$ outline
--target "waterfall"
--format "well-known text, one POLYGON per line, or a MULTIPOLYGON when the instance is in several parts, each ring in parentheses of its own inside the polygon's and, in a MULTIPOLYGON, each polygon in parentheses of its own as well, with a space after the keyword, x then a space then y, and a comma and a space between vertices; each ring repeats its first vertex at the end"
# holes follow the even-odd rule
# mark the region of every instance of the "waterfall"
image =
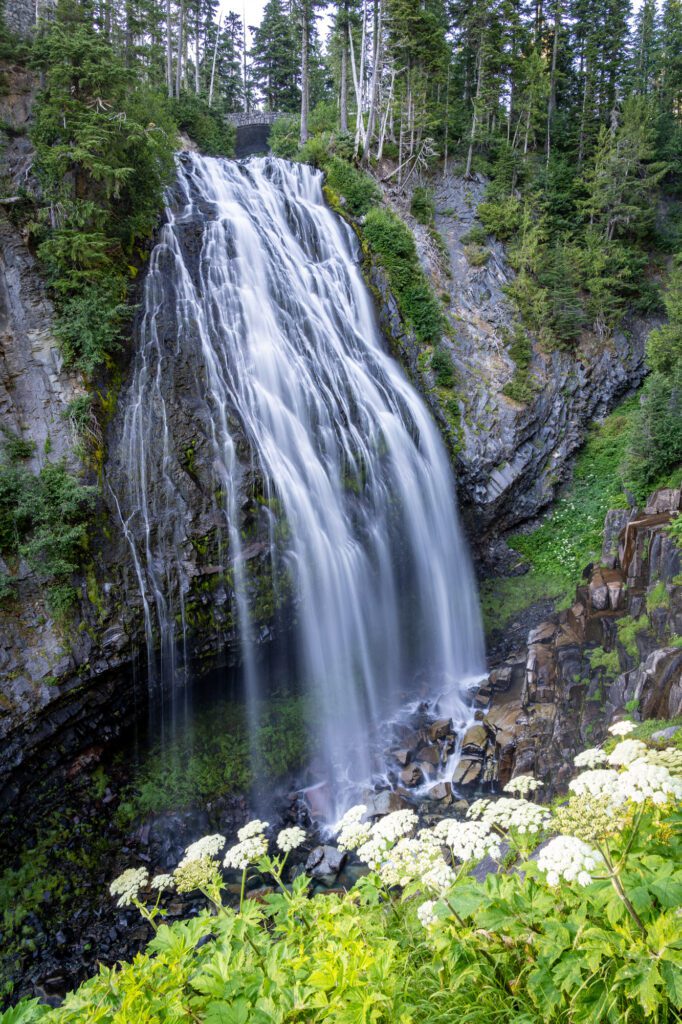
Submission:
POLYGON ((425 684, 449 714, 465 717, 465 687, 485 666, 475 582, 457 516, 453 477, 441 438, 422 400, 386 349, 360 269, 358 247, 353 231, 324 204, 321 173, 305 165, 265 157, 242 163, 184 153, 178 160, 178 179, 147 274, 136 358, 125 409, 118 499, 144 602, 150 663, 168 680, 183 672, 182 646, 188 636, 184 601, 191 585, 187 537, 188 495, 177 451, 198 428, 209 440, 218 515, 223 524, 251 709, 262 691, 245 570, 239 499, 245 471, 238 436, 243 435, 269 497, 277 500, 269 542, 272 573, 286 573, 294 595, 295 613, 290 642, 297 672, 318 708, 325 773, 334 792, 372 774, 369 737, 373 728, 425 684), (189 394, 178 395, 167 382, 178 371, 191 383, 189 394))

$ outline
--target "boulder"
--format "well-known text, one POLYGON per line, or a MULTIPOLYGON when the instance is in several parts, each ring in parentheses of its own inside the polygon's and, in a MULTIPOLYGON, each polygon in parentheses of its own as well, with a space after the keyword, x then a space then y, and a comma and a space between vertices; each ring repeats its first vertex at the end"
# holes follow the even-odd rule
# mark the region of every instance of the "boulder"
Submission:
POLYGON ((322 845, 313 849, 307 859, 305 866, 306 874, 328 887, 334 884, 347 856, 345 852, 340 850, 333 846, 322 845))
POLYGON ((429 728, 429 734, 430 738, 433 742, 444 739, 453 732, 452 720, 450 718, 446 719, 439 719, 432 722, 429 728))
POLYGON ((370 817, 379 817, 407 807, 408 803, 399 793, 391 790, 384 790, 377 792, 366 792, 363 796, 363 801, 367 807, 367 815, 370 817))
POLYGON ((450 782, 440 782, 432 786, 428 793, 429 799, 437 801, 446 801, 451 800, 452 792, 450 782))
POLYGON ((400 780, 402 784, 408 787, 413 787, 418 785, 423 781, 424 775, 421 767, 415 764, 411 764, 400 772, 400 780))
POLYGON ((675 489, 667 488, 656 491, 648 498, 644 514, 653 515, 668 512, 674 512, 678 511, 682 508, 681 497, 682 493, 681 489, 675 489))
POLYGON ((482 765, 481 761, 468 758, 462 758, 456 767, 453 774, 452 781, 453 785, 465 786, 474 784, 480 777, 482 770, 482 765))
POLYGON ((463 754, 473 754, 481 757, 488 743, 489 737, 489 733, 483 724, 477 724, 468 729, 463 739, 462 750, 463 754))

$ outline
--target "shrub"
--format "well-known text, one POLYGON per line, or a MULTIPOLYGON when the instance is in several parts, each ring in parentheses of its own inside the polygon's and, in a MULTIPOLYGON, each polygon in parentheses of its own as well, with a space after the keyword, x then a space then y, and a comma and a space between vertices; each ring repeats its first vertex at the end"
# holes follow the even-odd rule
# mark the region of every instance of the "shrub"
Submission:
POLYGON ((486 231, 494 235, 501 240, 508 240, 519 230, 522 220, 523 210, 521 201, 516 196, 509 196, 503 199, 495 200, 486 200, 478 206, 477 215, 486 231))
POLYGON ((0 1020, 0 1024, 41 1018, 46 1024, 91 1024, 93 1020, 169 1024, 189 1017, 207 1024, 237 1024, 304 1019, 311 1024, 422 1022, 565 1024, 674 1022, 682 1006, 679 978, 681 855, 679 749, 651 747, 629 738, 616 745, 615 768, 594 773, 591 764, 603 764, 610 754, 600 748, 585 752, 587 771, 576 774, 568 797, 550 810, 529 799, 540 781, 519 775, 506 790, 526 796, 476 801, 464 821, 448 818, 418 832, 419 820, 412 810, 396 811, 371 824, 363 804, 348 811, 337 829, 339 847, 355 851, 368 872, 350 889, 311 894, 311 880, 288 864, 292 852, 300 865, 306 853, 307 835, 300 827, 284 828, 270 841, 267 822, 250 821, 231 845, 217 832, 194 841, 172 873, 151 878, 146 867, 128 867, 108 887, 119 908, 135 908, 155 933, 146 950, 128 964, 104 968, 54 1009, 26 1002, 0 1020), (174 893, 199 892, 210 908, 187 920, 163 924, 164 907, 174 893), (500 863, 496 873, 472 872, 486 857, 500 863), (247 881, 260 885, 257 899, 247 898, 247 881), (224 905, 229 884, 235 906, 224 905), (639 761, 630 762, 633 744, 639 761))
POLYGON ((387 271, 391 288, 397 299, 403 318, 413 326, 418 340, 425 342, 436 342, 444 331, 444 318, 437 299, 430 287, 419 262, 413 236, 403 221, 390 211, 374 208, 368 213, 363 229, 364 235, 372 251, 387 271))
POLYGON ((488 238, 488 234, 482 226, 477 224, 474 224, 467 233, 463 234, 460 240, 464 245, 471 245, 482 246, 486 245, 488 238))
POLYGON ((433 223, 435 214, 435 207, 432 190, 418 185, 413 192, 411 202, 411 213, 420 224, 429 225, 433 223))
POLYGON ((184 132, 199 146, 200 150, 208 155, 229 157, 234 155, 236 135, 235 127, 226 120, 221 112, 215 108, 209 107, 205 100, 189 92, 183 92, 178 98, 169 102, 169 112, 180 130, 184 132))
POLYGON ((356 216, 363 216, 381 201, 381 192, 375 180, 369 175, 355 168, 344 160, 335 156, 330 159, 326 167, 327 181, 332 190, 345 198, 347 211, 356 216))
POLYGON ((490 257, 490 251, 485 247, 471 244, 464 247, 464 252, 468 262, 472 266, 478 268, 486 265, 490 257))
POLYGON ((284 159, 294 159, 299 151, 300 121, 294 115, 279 118, 271 127, 268 142, 273 154, 284 159))
POLYGON ((450 388, 454 386, 455 380, 454 369, 450 352, 442 345, 437 345, 434 350, 431 359, 431 368, 434 372, 437 386, 441 387, 450 388))

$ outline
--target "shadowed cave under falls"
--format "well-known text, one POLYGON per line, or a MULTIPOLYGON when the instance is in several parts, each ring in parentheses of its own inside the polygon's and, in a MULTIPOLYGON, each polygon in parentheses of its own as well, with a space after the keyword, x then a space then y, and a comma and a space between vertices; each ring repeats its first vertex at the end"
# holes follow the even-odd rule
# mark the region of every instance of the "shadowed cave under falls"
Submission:
MULTIPOLYGON (((177 183, 168 195, 166 218, 150 260, 131 382, 126 396, 117 502, 132 551, 144 608, 153 704, 175 708, 187 700, 187 597, 193 584, 187 537, 188 493, 171 407, 180 402, 206 444, 219 530, 241 653, 241 672, 251 736, 258 736, 258 709, 268 692, 291 681, 311 698, 317 753, 306 780, 325 789, 329 816, 338 815, 381 770, 381 725, 411 702, 430 697, 437 711, 463 723, 469 716, 466 690, 484 672, 484 646, 474 577, 457 513, 454 480, 443 443, 426 406, 388 351, 377 325, 373 300, 361 274, 359 245, 351 228, 324 204, 322 174, 308 166, 269 157, 238 162, 183 153, 178 159, 177 183), (264 657, 245 551, 250 541, 242 522, 245 481, 262 480, 261 506, 268 516, 266 567, 275 590, 287 590, 291 624, 277 644, 283 658, 264 657), (173 393, 172 366, 180 361, 196 384, 190 396, 173 393)), ((256 777, 259 755, 255 740, 252 749, 256 777)))

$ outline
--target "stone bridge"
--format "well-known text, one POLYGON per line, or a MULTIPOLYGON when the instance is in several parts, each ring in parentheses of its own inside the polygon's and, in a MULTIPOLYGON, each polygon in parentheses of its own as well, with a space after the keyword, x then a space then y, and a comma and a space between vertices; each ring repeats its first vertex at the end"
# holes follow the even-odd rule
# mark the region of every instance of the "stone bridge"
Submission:
POLYGON ((267 112, 256 110, 255 111, 226 114, 226 120, 236 127, 236 137, 235 154, 238 159, 251 155, 267 153, 268 147, 268 138, 271 127, 277 120, 285 115, 280 112, 267 112))

